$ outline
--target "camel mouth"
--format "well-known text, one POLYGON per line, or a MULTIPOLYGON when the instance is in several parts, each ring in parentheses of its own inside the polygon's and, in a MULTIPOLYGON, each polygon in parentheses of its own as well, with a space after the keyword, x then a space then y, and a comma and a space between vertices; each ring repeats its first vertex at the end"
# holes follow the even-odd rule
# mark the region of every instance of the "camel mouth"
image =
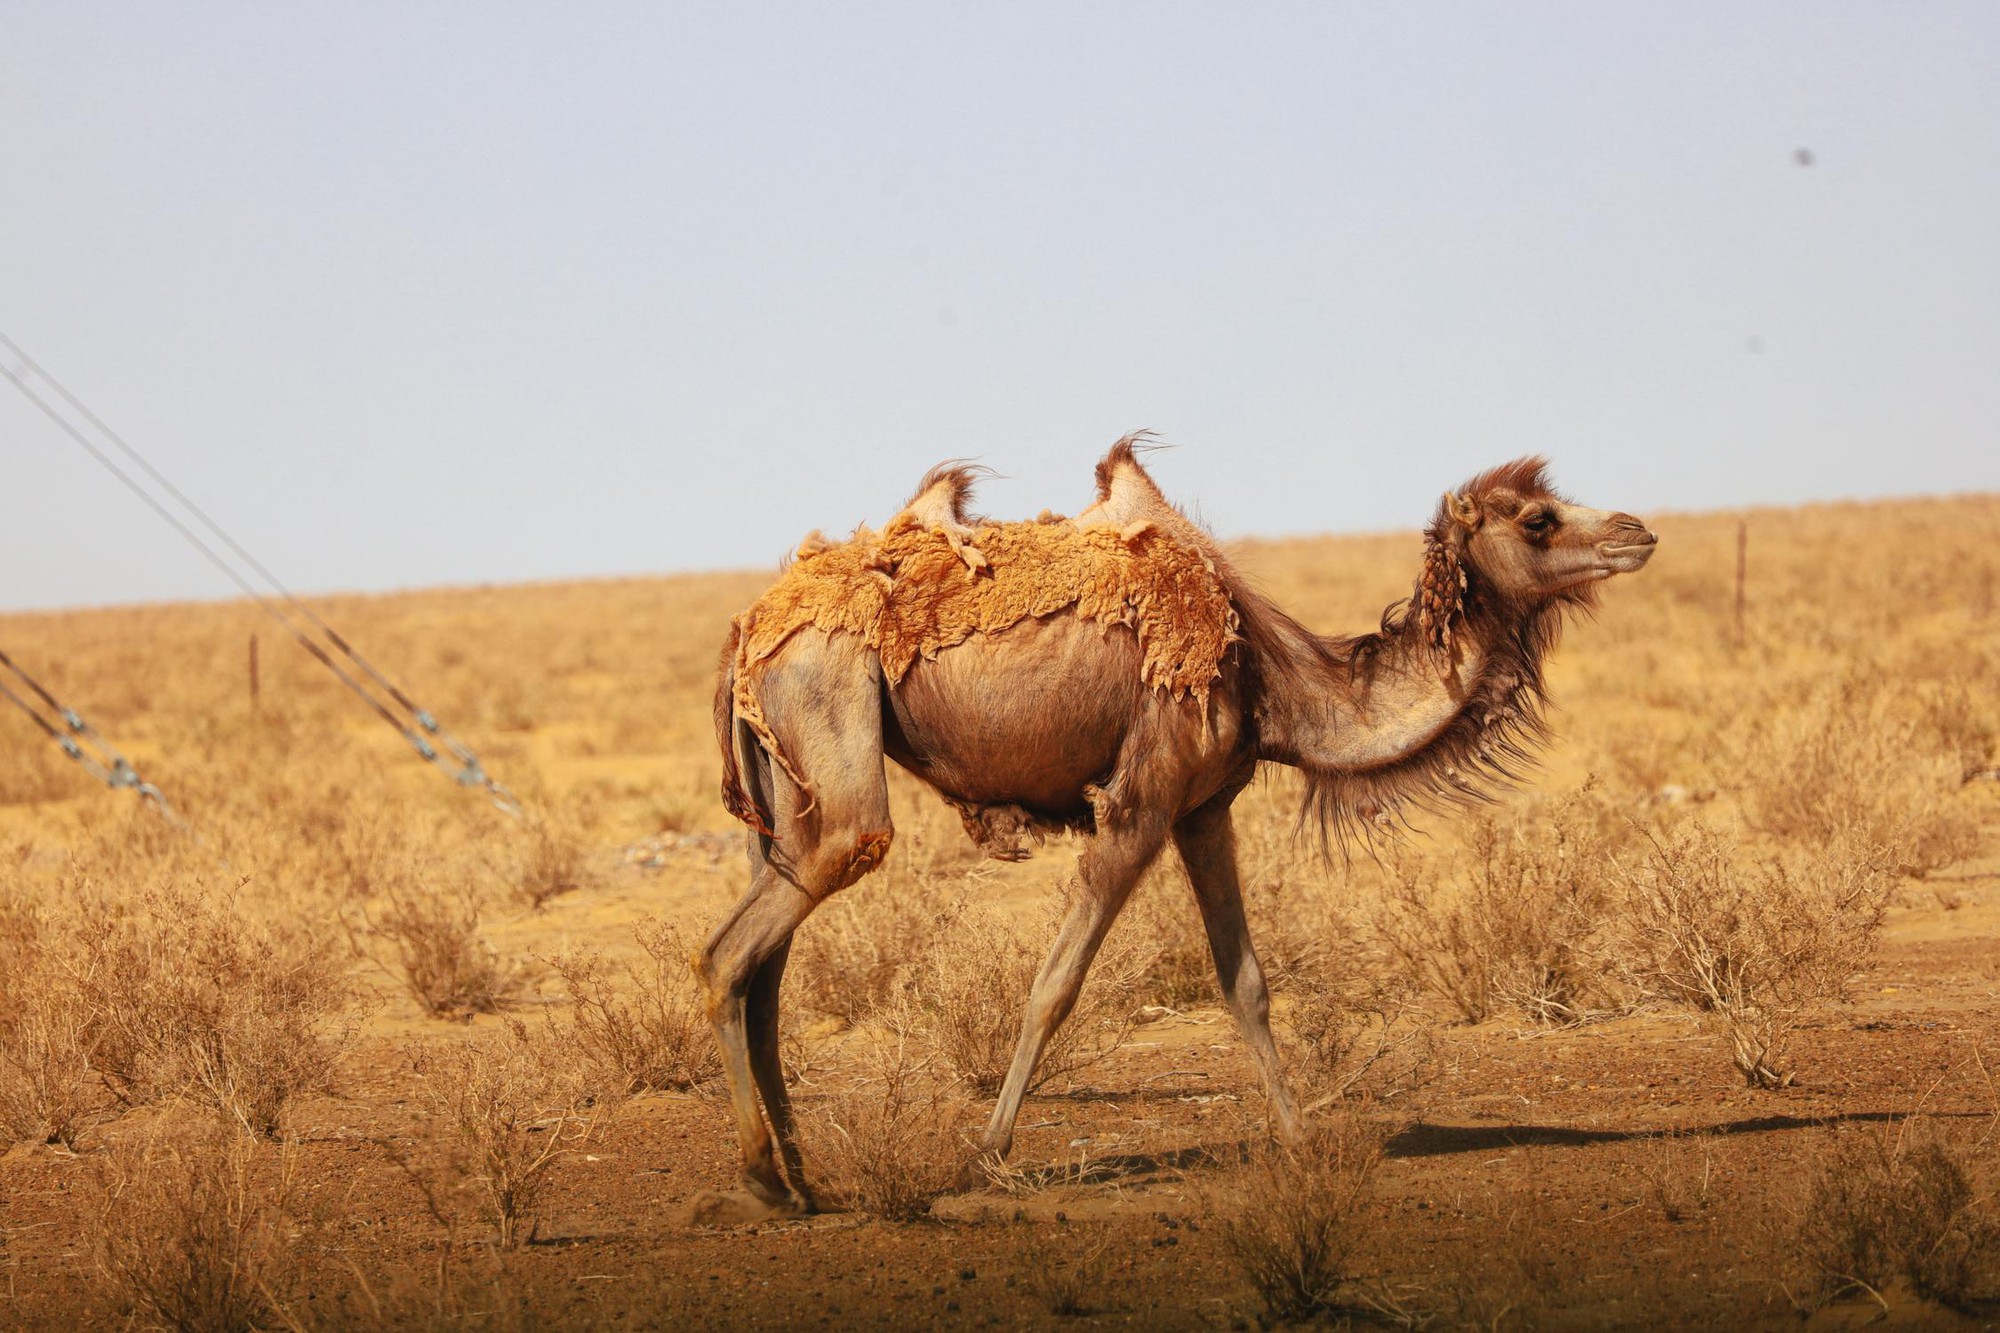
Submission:
POLYGON ((1654 534, 1646 532, 1643 540, 1623 543, 1608 542, 1599 544, 1597 550, 1600 557, 1605 560, 1611 573, 1633 572, 1644 566, 1650 559, 1657 548, 1658 540, 1654 534))

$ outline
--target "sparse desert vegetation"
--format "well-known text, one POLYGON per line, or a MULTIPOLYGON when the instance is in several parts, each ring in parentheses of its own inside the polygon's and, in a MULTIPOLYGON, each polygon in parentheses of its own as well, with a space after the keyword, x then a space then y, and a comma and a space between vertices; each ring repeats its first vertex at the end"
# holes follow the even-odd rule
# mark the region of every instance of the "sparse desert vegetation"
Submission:
MULTIPOLYGON (((528 803, 519 824, 417 764, 304 655, 267 649, 254 707, 242 671, 254 613, 233 603, 0 616, 0 640, 136 759, 190 821, 193 837, 88 780, 24 725, 0 742, 0 1325, 56 1330, 87 1320, 188 1328, 436 1326, 1125 1324, 1176 1328, 1322 1316, 1439 1327, 1782 1325, 1803 1308, 1976 1326, 1994 1296, 2000 898, 2000 731, 2000 499, 1964 498, 1655 518, 1662 553, 1553 656, 1556 742, 1529 783, 1488 808, 1420 815, 1416 835, 1319 854, 1286 773, 1264 777, 1236 805, 1245 893, 1290 1071, 1318 1126, 1303 1145, 1269 1144, 1256 1073, 1218 1000, 1199 917, 1178 866, 1157 864, 1109 940, 1003 1169, 975 1171, 970 1143, 1008 1056, 1069 854, 1059 839, 1022 864, 983 860, 951 810, 892 772, 896 842, 885 867, 814 914, 789 955, 782 1051, 822 1216, 745 1230, 698 1223, 700 1200, 735 1184, 735 1132, 687 959, 744 887, 743 833, 719 806, 710 699, 724 625, 768 580, 760 573, 328 599, 327 617, 421 694, 528 803), (1749 526, 1747 617, 1735 641, 1732 579, 1738 518, 1749 526)), ((1363 629, 1409 587, 1415 536, 1249 543, 1236 554, 1274 598, 1318 630, 1363 629)))

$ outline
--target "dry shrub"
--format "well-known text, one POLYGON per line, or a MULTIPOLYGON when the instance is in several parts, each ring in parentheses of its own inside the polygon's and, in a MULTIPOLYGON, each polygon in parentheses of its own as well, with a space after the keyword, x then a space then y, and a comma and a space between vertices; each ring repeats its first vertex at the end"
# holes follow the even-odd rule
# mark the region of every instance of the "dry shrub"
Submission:
POLYGON ((1817 1153, 1798 1206, 1790 1247, 1806 1274, 1808 1304, 1814 1306, 1862 1292, 1880 1300, 1885 1287, 1899 1278, 1922 1299, 1961 1308, 1992 1289, 2000 1261, 2000 1222, 1994 1218, 1990 1197, 1977 1195, 1970 1178, 1968 1153, 1951 1144, 1933 1122, 1904 1120, 1892 1131, 1836 1130, 1824 1152, 1817 1153))
POLYGON ((807 1145, 829 1196, 851 1208, 885 1219, 910 1222, 926 1215, 934 1201, 952 1190, 973 1152, 964 1131, 970 1105, 961 1080, 937 1071, 931 1058, 918 1059, 904 1034, 884 1034, 870 1039, 862 1076, 803 1111, 801 1121, 807 1145))
POLYGON ((478 897, 472 891, 451 895, 400 885, 389 893, 385 907, 369 917, 369 926, 378 937, 386 939, 394 952, 395 970, 412 996, 435 1018, 466 1018, 473 1014, 497 1012, 522 998, 531 980, 525 966, 504 958, 480 933, 481 913, 478 897))
POLYGON ((215 897, 199 887, 146 890, 128 910, 98 901, 68 926, 54 958, 69 973, 63 985, 85 1006, 82 1030, 52 1037, 86 1046, 94 1068, 119 1100, 132 1104, 179 1097, 204 1105, 253 1131, 275 1134, 288 1101, 299 1094, 323 1090, 352 1031, 342 1017, 351 992, 346 952, 335 944, 330 930, 292 923, 255 924, 245 920, 233 893, 215 897))
POLYGON ((787 975, 797 1000, 809 1010, 850 1027, 895 1007, 916 964, 925 956, 937 926, 938 907, 931 894, 902 892, 884 876, 874 876, 819 907, 796 933, 787 975))
POLYGON ((1370 1103, 1407 1099, 1430 1082, 1435 1069, 1433 1028, 1415 987, 1402 979, 1382 980, 1355 969, 1326 968, 1297 972, 1285 980, 1283 1021, 1297 1052, 1295 1069, 1310 1112, 1351 1095, 1364 1095, 1370 1103))
POLYGON ((1350 1280, 1349 1257, 1363 1232, 1364 1214, 1373 1194, 1375 1170, 1383 1153, 1380 1133, 1353 1113, 1345 1113, 1322 1122, 1296 1147, 1266 1141, 1252 1148, 1245 1163, 1234 1171, 1215 1204, 1215 1224, 1226 1253, 1255 1290, 1269 1318, 1298 1321, 1334 1308, 1341 1287, 1350 1280))
POLYGON ((1894 850, 1894 866, 1902 873, 1920 876, 1972 855, 1978 844, 1977 818, 1954 799, 1963 783, 1970 719, 1954 720, 1948 703, 1927 718, 1895 712, 1897 702, 1871 677, 1856 675, 1842 680, 1766 726, 1751 726, 1739 763, 1747 813, 1758 832, 1803 846, 1856 842, 1894 850))
POLYGON ((1601 804, 1584 792, 1557 803, 1547 824, 1487 817, 1474 822, 1468 854, 1456 864, 1441 864, 1403 853, 1375 924, 1390 958, 1469 1022, 1480 1022, 1504 1010, 1539 1024, 1573 1023, 1589 1015, 1593 1001, 1607 1000, 1601 951, 1613 901, 1611 863, 1613 837, 1601 804))
MULTIPOLYGON (((960 904, 940 921, 911 992, 917 1025, 953 1071, 980 1093, 992 1093, 1003 1083, 1020 1036, 1022 1019, 1045 954, 1001 912, 983 905, 960 904)), ((1029 1091, 1074 1074, 1106 1058, 1129 1037, 1133 1027, 1134 987, 1139 971, 1138 959, 1121 941, 1100 950, 1071 1014, 1048 1041, 1029 1084, 1029 1091)))
POLYGON ((1293 1044, 1291 1065, 1311 1110, 1357 1093, 1374 1103, 1402 1099, 1426 1086, 1434 1071, 1434 1019, 1423 1002, 1423 988, 1402 966, 1362 940, 1355 922, 1340 907, 1322 902, 1314 905, 1312 930, 1294 939, 1275 964, 1273 989, 1278 1001, 1277 1022, 1293 1044))
POLYGON ((1699 823, 1665 840, 1654 839, 1649 857, 1631 884, 1626 918, 1628 967, 1635 985, 1648 995, 1691 1010, 1724 1029, 1736 1067, 1751 1087, 1782 1088, 1794 1079, 1783 1052, 1790 1035, 1803 1021, 1846 998, 1850 980, 1873 956, 1892 887, 1880 849, 1843 845, 1809 851, 1792 864, 1773 858, 1743 867, 1731 842, 1699 823))
POLYGON ((1713 1149, 1707 1136, 1668 1131, 1653 1137, 1643 1151, 1639 1168, 1645 1191, 1667 1222, 1678 1223, 1710 1207, 1714 1173, 1713 1149))
POLYGON ((297 1324, 285 1308, 299 1272, 300 1231, 295 1219, 300 1198, 296 1144, 272 1145, 214 1123, 168 1130, 153 1141, 115 1148, 100 1167, 95 1259, 113 1300, 146 1323, 174 1329, 221 1333, 297 1324))
POLYGON ((16 973, 0 981, 0 1133, 6 1140, 58 1144, 73 1149, 80 1134, 110 1109, 110 1099, 92 1070, 97 1033, 90 1010, 68 978, 39 971, 16 973))
POLYGON ((506 1250, 532 1238, 551 1177, 563 1154, 594 1132, 600 1114, 580 1072, 550 1041, 518 1022, 510 1022, 504 1035, 489 1042, 472 1041, 420 1051, 411 1062, 422 1083, 420 1097, 428 1152, 419 1163, 398 1159, 423 1191, 436 1218, 454 1230, 459 1213, 454 1202, 470 1194, 476 1214, 493 1226, 498 1245, 506 1250))
POLYGON ((604 960, 595 951, 574 951, 549 960, 572 1005, 563 1032, 587 1064, 594 1092, 616 1098, 640 1091, 689 1089, 720 1074, 720 1060, 691 969, 689 945, 678 929, 648 916, 634 926, 634 937, 646 956, 644 964, 624 966, 623 985, 612 977, 604 960))
POLYGON ((109 1107, 110 1100, 92 1067, 98 1031, 89 997, 82 992, 73 973, 48 954, 49 939, 32 916, 18 909, 0 909, 0 1134, 6 1142, 29 1141, 74 1147, 78 1134, 109 1107))
POLYGON ((1949 681, 1920 695, 1922 724, 1935 735, 1939 750, 1958 771, 1962 783, 1991 768, 2000 738, 2000 726, 1983 701, 1993 695, 1995 683, 1990 677, 1980 682, 1979 689, 1964 680, 1949 681))
POLYGON ((1023 1275, 1023 1283, 1050 1314, 1062 1317, 1081 1317, 1095 1312, 1108 1275, 1110 1235, 1086 1243, 1079 1230, 1062 1221, 1052 1227, 1040 1226, 1027 1229, 1018 1249, 1018 1266, 1023 1275))
POLYGON ((519 833, 515 861, 505 874, 513 889, 531 910, 540 910, 549 899, 583 888, 590 875, 589 845, 581 821, 541 809, 527 817, 519 833))

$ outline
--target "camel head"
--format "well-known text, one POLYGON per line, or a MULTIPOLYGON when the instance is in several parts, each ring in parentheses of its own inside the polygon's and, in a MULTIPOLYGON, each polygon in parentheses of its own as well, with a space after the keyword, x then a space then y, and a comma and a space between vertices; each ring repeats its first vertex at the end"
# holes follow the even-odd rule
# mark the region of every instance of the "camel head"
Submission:
POLYGON ((1589 604, 1600 582, 1644 567, 1656 548, 1657 536, 1638 519, 1626 513, 1593 509, 1573 503, 1551 488, 1545 460, 1530 456, 1490 470, 1444 496, 1426 535, 1426 565, 1419 591, 1419 610, 1427 626, 1444 632, 1461 615, 1468 595, 1486 596, 1520 612, 1562 603, 1589 604))

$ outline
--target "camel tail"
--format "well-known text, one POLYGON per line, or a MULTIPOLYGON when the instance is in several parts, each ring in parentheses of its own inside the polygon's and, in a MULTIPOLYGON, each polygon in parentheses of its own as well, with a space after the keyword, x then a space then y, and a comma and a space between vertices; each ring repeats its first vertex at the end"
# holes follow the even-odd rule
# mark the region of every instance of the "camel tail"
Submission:
POLYGON ((743 782, 744 740, 753 738, 740 737, 736 706, 737 688, 736 665, 741 637, 741 628, 732 622, 723 650, 713 704, 713 717, 722 763, 721 794, 724 805, 731 814, 762 835, 771 836, 773 832, 767 812, 762 809, 743 782))

